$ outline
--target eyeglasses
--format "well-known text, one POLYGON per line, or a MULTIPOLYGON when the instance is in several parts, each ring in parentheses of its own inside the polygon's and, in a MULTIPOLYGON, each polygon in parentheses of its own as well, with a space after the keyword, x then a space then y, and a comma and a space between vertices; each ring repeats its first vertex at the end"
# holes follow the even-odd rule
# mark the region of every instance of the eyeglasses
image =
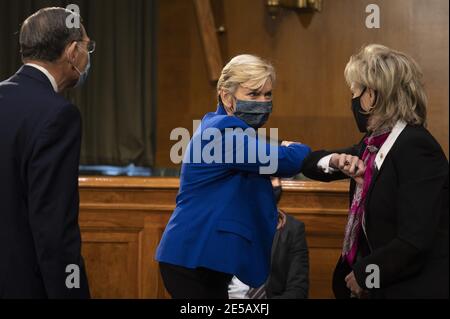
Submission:
POLYGON ((86 42, 87 44, 87 51, 90 53, 94 53, 95 51, 96 46, 96 42, 91 40, 92 41, 81 40, 76 42, 86 42))

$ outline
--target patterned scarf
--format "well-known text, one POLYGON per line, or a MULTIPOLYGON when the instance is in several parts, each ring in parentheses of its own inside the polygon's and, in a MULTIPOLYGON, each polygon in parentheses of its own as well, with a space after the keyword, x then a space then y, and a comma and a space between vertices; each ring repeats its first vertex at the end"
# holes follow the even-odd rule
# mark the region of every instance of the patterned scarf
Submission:
POLYGON ((386 140, 390 133, 390 129, 389 131, 384 130, 383 132, 366 137, 364 142, 367 146, 363 154, 362 159, 366 168, 364 175, 364 180, 363 184, 357 184, 350 209, 346 228, 342 254, 343 257, 351 267, 355 261, 358 248, 358 240, 362 227, 365 211, 365 200, 371 184, 375 166, 375 159, 379 150, 386 140))

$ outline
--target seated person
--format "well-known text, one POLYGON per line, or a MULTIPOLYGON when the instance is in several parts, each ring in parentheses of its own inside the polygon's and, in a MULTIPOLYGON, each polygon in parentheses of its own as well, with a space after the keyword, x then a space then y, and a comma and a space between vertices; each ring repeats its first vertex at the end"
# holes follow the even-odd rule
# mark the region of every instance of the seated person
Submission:
MULTIPOLYGON (((279 210, 279 220, 272 248, 272 260, 269 278, 263 286, 256 288, 251 288, 243 283, 236 277, 233 278, 229 286, 229 299, 303 299, 308 297, 309 279, 309 269, 308 250, 305 235, 305 228, 303 223, 288 215, 279 210)), ((278 204, 281 197, 282 190, 279 178, 273 178, 272 183, 276 199, 278 204)))

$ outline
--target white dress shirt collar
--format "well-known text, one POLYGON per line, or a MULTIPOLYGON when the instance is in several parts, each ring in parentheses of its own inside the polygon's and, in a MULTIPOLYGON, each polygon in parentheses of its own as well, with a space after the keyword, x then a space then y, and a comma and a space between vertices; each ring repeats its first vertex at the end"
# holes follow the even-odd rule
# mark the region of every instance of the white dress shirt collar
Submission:
POLYGON ((25 64, 25 65, 33 67, 44 73, 49 80, 53 88, 56 93, 58 92, 58 87, 55 78, 51 75, 49 71, 43 67, 39 65, 30 63, 25 64))

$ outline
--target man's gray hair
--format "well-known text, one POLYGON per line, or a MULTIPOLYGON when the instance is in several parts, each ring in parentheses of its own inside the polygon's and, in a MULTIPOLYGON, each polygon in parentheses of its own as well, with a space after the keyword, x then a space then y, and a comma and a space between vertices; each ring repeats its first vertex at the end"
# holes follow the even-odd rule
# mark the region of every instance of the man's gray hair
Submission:
POLYGON ((21 27, 20 36, 20 48, 22 56, 22 60, 35 60, 53 62, 60 58, 66 46, 73 41, 81 41, 83 38, 83 31, 80 24, 80 28, 69 28, 66 23, 67 18, 75 13, 63 8, 55 7, 50 8, 45 8, 38 11, 26 19, 21 27))

